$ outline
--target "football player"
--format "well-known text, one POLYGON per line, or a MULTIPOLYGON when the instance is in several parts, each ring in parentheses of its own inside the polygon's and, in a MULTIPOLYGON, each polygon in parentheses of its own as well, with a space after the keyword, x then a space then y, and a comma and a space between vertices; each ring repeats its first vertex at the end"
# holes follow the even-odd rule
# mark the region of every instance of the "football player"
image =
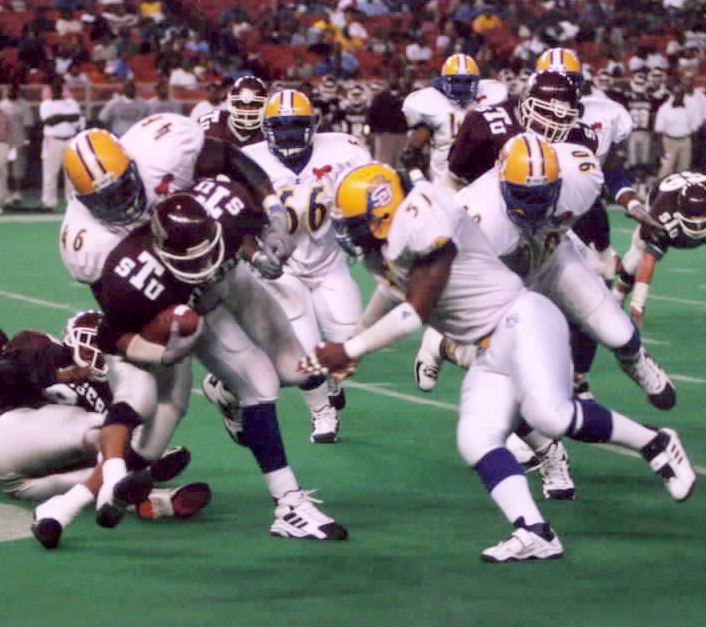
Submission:
POLYGON ((668 176, 657 182, 651 190, 647 203, 651 216, 664 225, 664 229, 656 230, 644 225, 637 226, 633 234, 630 247, 623 257, 623 264, 613 289, 614 294, 621 304, 630 293, 630 314, 641 328, 644 323, 648 293, 654 273, 656 262, 660 261, 670 248, 691 249, 699 247, 706 242, 706 174, 691 172, 680 172, 668 176))
MULTIPOLYGON (((263 125, 266 141, 246 148, 245 153, 259 164, 270 178, 289 216, 290 234, 295 244, 294 251, 284 266, 283 276, 265 285, 282 305, 307 352, 313 349, 323 336, 332 341, 343 341, 351 334, 362 310, 361 296, 357 284, 352 278, 344 255, 336 243, 331 227, 330 214, 335 180, 346 168, 373 161, 369 151, 353 135, 342 133, 317 133, 318 119, 306 94, 293 90, 284 90, 273 94, 266 104, 263 125)), ((343 391, 332 380, 330 389, 305 391, 304 396, 310 411, 312 429, 310 438, 313 443, 331 443, 336 441, 340 424, 336 409, 344 406, 343 391)))
MULTIPOLYGON (((101 468, 97 463, 99 432, 112 399, 109 359, 95 347, 96 323, 100 316, 97 312, 85 311, 72 316, 66 324, 61 341, 48 334, 33 330, 17 332, 0 355, 0 370, 3 383, 0 402, 0 490, 18 499, 39 500, 59 497, 66 505, 58 519, 43 516, 42 506, 37 507, 37 521, 32 527, 35 536, 47 548, 57 548, 63 527, 85 506, 93 502, 100 485, 101 468)), ((205 483, 150 490, 147 482, 145 492, 134 492, 136 511, 139 517, 154 518, 171 515, 190 516, 208 503, 211 491, 205 483)), ((166 481, 180 473, 188 463, 190 455, 188 449, 177 447, 166 452, 164 456, 149 467, 149 476, 154 481, 166 481)))
MULTIPOLYGON (((267 219, 245 188, 237 183, 203 179, 183 191, 174 193, 157 205, 149 222, 130 233, 108 253, 102 274, 91 287, 107 318, 98 340, 109 354, 119 354, 133 362, 146 364, 156 370, 161 388, 169 389, 169 396, 181 402, 184 414, 191 387, 190 356, 191 352, 238 397, 242 419, 241 442, 252 451, 276 506, 270 533, 275 536, 339 541, 347 536, 346 530, 316 508, 309 491, 301 490, 286 458, 275 406, 281 381, 290 373, 297 385, 312 377, 295 372, 303 351, 279 305, 257 279, 249 266, 238 262, 242 255, 248 260, 258 251, 248 245, 266 229, 267 219), (174 350, 143 337, 140 330, 159 313, 177 304, 187 304, 201 313, 200 331, 187 338, 174 350)), ((325 383, 324 377, 313 377, 318 387, 325 383)))
POLYGON ((349 86, 345 94, 345 98, 340 102, 340 113, 341 131, 355 137, 361 145, 366 146, 369 139, 369 128, 367 124, 367 112, 372 99, 372 93, 365 83, 358 81, 354 81, 349 86))
POLYGON ((450 148, 457 135, 466 114, 480 103, 493 104, 507 99, 507 89, 501 81, 487 79, 481 80, 478 67, 474 59, 466 54, 452 54, 443 64, 440 75, 432 79, 430 86, 413 92, 406 97, 403 103, 403 110, 410 130, 407 145, 401 157, 401 163, 409 170, 416 168, 427 170, 423 153, 426 146, 430 146, 429 173, 431 180, 444 182, 448 168, 448 157, 450 148))
POLYGON ((199 123, 205 131, 206 137, 235 143, 239 148, 261 141, 263 137, 261 128, 265 103, 267 99, 267 87, 262 80, 254 76, 242 76, 236 80, 226 96, 227 109, 214 109, 198 118, 199 123))
MULTIPOLYGON (((200 176, 224 174, 245 184, 257 200, 260 210, 268 214, 269 226, 262 235, 263 253, 253 259, 264 273, 277 274, 291 250, 284 211, 265 173, 231 143, 209 139, 196 121, 174 114, 155 114, 137 123, 119 140, 106 131, 90 129, 73 138, 64 153, 64 168, 75 191, 67 206, 61 230, 61 252, 64 265, 79 282, 91 285, 100 277, 106 257, 127 233, 147 221, 154 205, 171 191, 184 187, 200 176)), ((157 385, 153 376, 145 370, 126 364, 125 377, 131 368, 134 382, 126 377, 125 383, 114 390, 115 402, 111 405, 101 437, 102 453, 104 457, 103 484, 97 500, 98 522, 115 518, 118 512, 112 494, 113 486, 127 475, 123 456, 128 433, 157 408, 153 420, 164 425, 163 429, 152 429, 153 440, 143 442, 138 451, 146 464, 157 459, 166 446, 187 405, 183 398, 156 398, 157 385)))
MULTIPOLYGON (((500 261, 475 223, 466 213, 444 205, 449 197, 427 181, 420 181, 412 188, 405 188, 398 174, 388 166, 376 163, 352 169, 340 179, 336 189, 334 224, 341 246, 364 260, 367 269, 378 278, 378 286, 362 317, 364 329, 342 344, 327 343, 316 348, 301 365, 307 372, 345 372, 353 362, 431 324, 463 346, 475 345, 479 352, 462 383, 457 445, 463 460, 476 471, 494 501, 514 528, 511 538, 481 552, 482 560, 490 563, 559 558, 563 553, 562 543, 537 508, 520 464, 504 446, 520 415, 527 423, 556 438, 566 435, 579 441, 610 442, 641 453, 675 500, 685 500, 693 489, 695 474, 674 430, 648 428, 597 403, 573 398, 567 324, 559 309, 545 297, 524 287, 521 278, 500 261)), ((507 216, 541 230, 555 214, 562 184, 556 152, 545 140, 523 137, 510 141, 493 176, 507 216)))

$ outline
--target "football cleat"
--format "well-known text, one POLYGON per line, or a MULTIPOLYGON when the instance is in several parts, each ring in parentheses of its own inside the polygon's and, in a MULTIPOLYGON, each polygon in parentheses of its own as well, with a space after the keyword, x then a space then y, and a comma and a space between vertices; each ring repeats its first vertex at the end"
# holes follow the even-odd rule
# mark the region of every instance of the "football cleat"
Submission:
POLYGON ((154 481, 148 469, 131 473, 116 483, 112 491, 112 496, 98 507, 96 511, 96 523, 100 526, 107 528, 113 528, 119 524, 124 516, 129 505, 137 505, 146 499, 152 489, 154 481))
POLYGON ((224 427, 233 441, 242 446, 246 446, 243 439, 243 433, 244 429, 242 415, 237 397, 228 391, 220 380, 212 374, 208 374, 202 381, 202 390, 207 400, 218 407, 222 415, 222 421, 224 427))
POLYGON ((502 563, 535 560, 546 560, 560 558, 563 554, 563 547, 558 537, 551 529, 548 523, 541 523, 536 525, 526 526, 522 517, 515 522, 515 529, 509 540, 500 543, 483 551, 481 555, 481 561, 489 563, 502 563))
POLYGON ((314 505, 321 502, 310 495, 316 490, 295 490, 287 493, 276 502, 275 513, 275 519, 271 526, 270 534, 277 537, 324 540, 344 540, 348 538, 348 533, 347 529, 322 512, 314 505))
POLYGON ((575 488, 571 473, 567 452, 563 444, 559 441, 553 441, 545 452, 537 454, 541 461, 539 468, 542 479, 542 492, 545 499, 552 500, 575 500, 575 488))
POLYGON ((641 346, 636 356, 626 357, 615 354, 623 371, 635 381, 646 393, 651 404, 658 409, 669 410, 676 404, 676 389, 669 377, 660 365, 644 350, 641 346))
POLYGON ((31 526, 31 530, 35 538, 48 550, 56 549, 60 541, 63 529, 61 524, 55 518, 43 518, 34 522, 31 526))
POLYGON ((417 387, 424 392, 430 392, 436 385, 443 361, 441 350, 441 345, 444 339, 443 336, 432 328, 427 328, 422 337, 422 341, 415 357, 414 366, 414 374, 417 387))
POLYGON ((150 465, 148 469, 152 479, 156 482, 164 482, 169 481, 182 473, 185 468, 189 465, 191 457, 190 450, 182 446, 178 446, 165 450, 161 457, 150 465))
POLYGON ((135 513, 138 518, 153 520, 166 517, 183 518, 188 518, 208 505, 212 496, 210 488, 207 483, 193 483, 173 488, 153 489, 147 498, 135 507, 135 513))
POLYGON ((658 429, 656 436, 639 452, 658 476, 662 477, 666 488, 675 500, 680 501, 686 500, 691 494, 696 480, 696 475, 678 435, 676 431, 666 428, 658 429))
POLYGON ((317 410, 312 411, 311 416, 311 426, 312 428, 310 438, 311 443, 335 443, 337 440, 337 436, 340 425, 336 410, 330 403, 317 410))

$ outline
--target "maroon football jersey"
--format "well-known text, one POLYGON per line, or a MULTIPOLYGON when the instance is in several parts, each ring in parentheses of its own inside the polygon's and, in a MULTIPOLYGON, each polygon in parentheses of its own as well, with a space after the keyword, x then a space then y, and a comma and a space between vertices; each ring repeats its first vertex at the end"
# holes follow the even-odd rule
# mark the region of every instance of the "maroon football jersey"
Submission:
MULTIPOLYGON (((524 127, 520 124, 517 114, 518 101, 514 98, 497 105, 477 107, 466 115, 458 135, 451 147, 449 155, 449 168, 452 174, 470 183, 492 168, 503 146, 512 137, 525 131, 524 127)), ((595 152, 598 143, 595 131, 579 121, 571 130, 566 141, 584 146, 595 152)))
POLYGON ((692 249, 703 245, 704 240, 690 237, 685 233, 681 224, 674 214, 677 208, 677 201, 682 188, 688 181, 675 174, 664 178, 656 183, 650 191, 647 203, 650 215, 665 228, 662 232, 643 224, 640 228, 640 236, 646 243, 648 250, 658 261, 664 256, 670 247, 681 249, 692 249))
POLYGON ((233 123, 229 112, 221 109, 214 109, 199 117, 198 122, 204 130, 207 137, 214 139, 231 142, 235 143, 237 147, 241 148, 258 142, 264 140, 263 132, 259 128, 252 131, 237 128, 233 123))
MULTIPOLYGON (((74 365, 72 349, 50 335, 39 331, 27 329, 16 333, 7 345, 2 354, 5 367, 14 368, 13 385, 0 385, 0 413, 14 408, 39 408, 51 402, 44 395, 44 388, 56 384, 56 373, 58 369, 74 365)), ((113 397, 107 382, 90 381, 82 384, 68 384, 77 394, 77 405, 89 411, 105 412, 113 397)))
POLYGON ((245 235, 259 235, 266 224, 265 214, 256 210, 254 201, 242 186, 234 182, 220 182, 213 179, 204 179, 183 190, 193 193, 212 217, 221 223, 225 247, 224 259, 217 273, 203 285, 187 284, 176 278, 161 262, 152 245, 153 237, 149 223, 128 235, 108 256, 101 277, 92 287, 95 296, 105 314, 105 324, 100 333, 101 347, 107 351, 114 351, 114 341, 123 333, 137 333, 162 310, 177 304, 187 304, 198 308, 198 297, 208 286, 217 281, 237 263, 239 250, 245 235))

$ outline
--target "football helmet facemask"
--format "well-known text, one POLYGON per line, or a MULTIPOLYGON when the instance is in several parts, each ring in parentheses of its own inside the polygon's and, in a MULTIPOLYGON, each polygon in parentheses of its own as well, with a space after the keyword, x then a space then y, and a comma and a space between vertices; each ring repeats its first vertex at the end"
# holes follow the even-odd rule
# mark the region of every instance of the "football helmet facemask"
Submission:
POLYGON ((381 247, 387 238, 394 214, 405 197, 401 181, 397 172, 388 165, 376 161, 368 164, 350 169, 343 173, 337 182, 334 197, 334 206, 331 214, 335 236, 338 242, 348 255, 358 258, 381 247))
POLYGON ((557 155, 550 143, 531 133, 523 133, 508 140, 501 150, 498 162, 501 194, 507 206, 506 211, 511 221, 521 228, 534 231, 545 225, 555 213, 561 188, 560 170, 557 155))
POLYGON ((285 89, 272 95, 268 100, 265 106, 263 124, 263 130, 271 152, 282 161, 290 166, 300 163, 308 159, 312 148, 313 138, 318 126, 318 117, 315 113, 311 101, 303 92, 289 89, 285 89))
POLYGON ((542 72, 533 74, 528 81, 519 104, 519 114, 520 122, 525 129, 536 134, 550 142, 561 142, 566 140, 571 129, 579 118, 580 112, 578 99, 572 83, 566 75, 560 72, 542 72))
POLYGON ((105 358, 96 341, 98 330, 103 320, 103 313, 93 310, 84 310, 73 315, 65 324, 61 337, 62 343, 73 350, 73 358, 76 365, 93 368, 98 378, 103 379, 107 378, 108 368, 105 358))
POLYGON ((151 228, 153 236, 153 247, 160 260, 178 280, 188 284, 199 284, 207 281, 214 276, 224 259, 225 247, 221 224, 210 216, 204 207, 195 196, 187 192, 177 192, 158 204, 151 217, 151 228))
POLYGON ((691 239, 700 240, 706 238, 706 183, 702 182, 691 182, 683 187, 680 191, 677 202, 677 208, 673 215, 679 223, 685 235, 691 239))
POLYGON ((430 81, 431 85, 440 91, 448 98, 461 107, 465 108, 477 100, 478 84, 480 79, 478 66, 474 59, 468 55, 457 53, 447 58, 442 67, 440 76, 434 78, 430 81))
POLYGON ((548 49, 537 58, 535 65, 535 72, 561 72, 567 75, 574 86, 578 98, 582 92, 584 78, 583 74, 581 61, 576 53, 570 49, 558 47, 548 49))
POLYGON ((84 204, 98 220, 110 225, 126 225, 136 222, 145 212, 147 203, 145 189, 134 162, 127 156, 117 137, 105 130, 97 129, 89 129, 75 136, 64 151, 63 164, 67 176, 75 190, 77 199, 84 204))
POLYGON ((267 89, 265 83, 259 78, 252 76, 242 76, 237 79, 230 90, 227 97, 227 104, 230 115, 229 120, 237 129, 251 131, 258 129, 261 125, 264 113, 264 107, 267 100, 267 89))

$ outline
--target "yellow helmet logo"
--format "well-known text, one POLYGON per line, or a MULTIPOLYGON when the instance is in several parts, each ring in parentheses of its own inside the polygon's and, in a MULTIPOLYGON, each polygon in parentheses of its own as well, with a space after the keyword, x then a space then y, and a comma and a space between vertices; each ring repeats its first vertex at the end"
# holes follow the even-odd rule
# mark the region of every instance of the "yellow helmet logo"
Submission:
POLYGON ((350 170, 343 175, 337 185, 335 195, 335 205, 333 217, 343 223, 347 221, 365 219, 367 223, 369 233, 378 239, 386 239, 395 212, 404 199, 405 195, 397 172, 388 165, 382 163, 374 162, 350 170))
POLYGON ((535 71, 557 71, 561 72, 581 74, 582 70, 581 63, 576 53, 570 49, 558 47, 549 49, 542 53, 537 60, 535 66, 535 71))
POLYGON ((130 161, 119 142, 117 137, 105 130, 97 129, 90 129, 77 134, 65 149, 63 157, 63 165, 68 178, 79 195, 92 194, 108 186, 120 178, 128 168, 130 161))
POLYGON ((479 76, 479 69, 476 62, 471 56, 458 53, 447 58, 442 67, 441 72, 441 76, 460 75, 479 76))

